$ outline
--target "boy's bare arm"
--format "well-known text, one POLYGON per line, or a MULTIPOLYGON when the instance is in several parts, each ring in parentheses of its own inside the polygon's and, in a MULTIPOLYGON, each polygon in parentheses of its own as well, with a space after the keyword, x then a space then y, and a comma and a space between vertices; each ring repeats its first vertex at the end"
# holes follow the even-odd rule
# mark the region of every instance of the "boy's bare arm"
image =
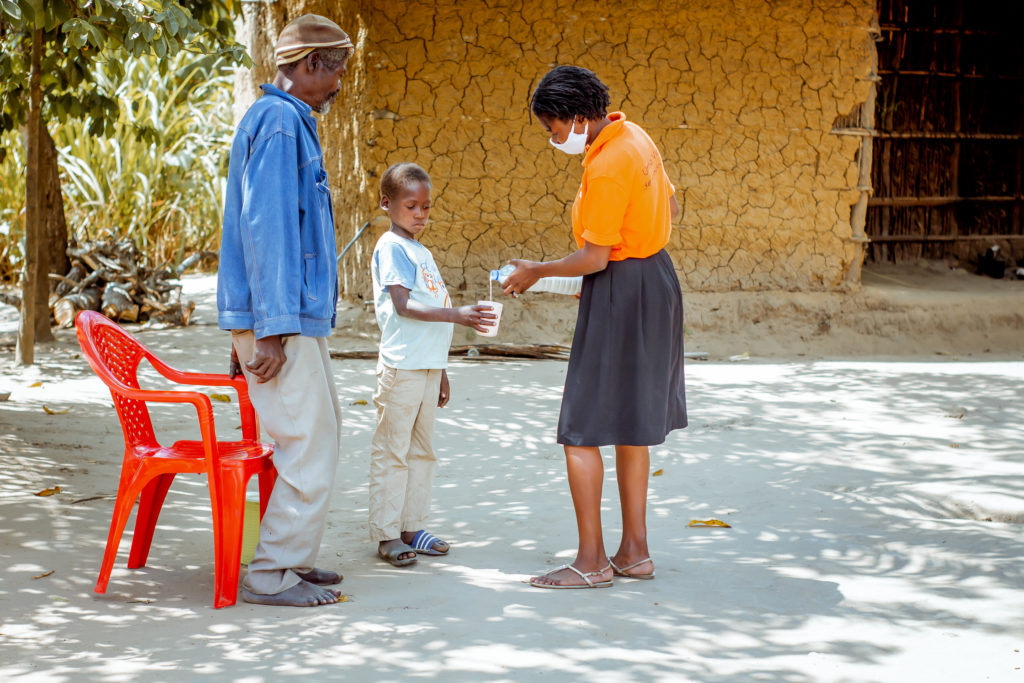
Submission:
POLYGON ((438 403, 438 408, 442 408, 450 401, 450 385, 446 370, 442 369, 441 379, 438 403))
POLYGON ((493 326, 497 317, 489 306, 475 305, 469 305, 453 308, 445 308, 428 306, 410 299, 410 290, 400 285, 389 285, 387 288, 399 316, 429 322, 444 322, 458 324, 473 328, 480 332, 487 332, 489 327, 493 326))

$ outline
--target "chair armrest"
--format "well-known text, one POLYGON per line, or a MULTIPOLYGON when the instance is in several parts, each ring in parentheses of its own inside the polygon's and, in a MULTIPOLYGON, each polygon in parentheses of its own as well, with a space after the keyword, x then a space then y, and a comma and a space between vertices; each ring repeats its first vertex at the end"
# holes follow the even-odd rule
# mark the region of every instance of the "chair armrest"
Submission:
POLYGON ((215 464, 216 444, 216 431, 211 401, 208 396, 198 392, 189 391, 136 389, 119 383, 120 387, 109 385, 113 393, 124 397, 149 403, 190 403, 196 407, 206 460, 211 467, 215 464))
POLYGON ((241 381, 244 385, 244 379, 230 378, 227 374, 190 372, 178 370, 160 359, 144 348, 144 355, 154 368, 164 377, 180 384, 215 386, 232 386, 241 381))
POLYGON ((180 384, 199 386, 224 386, 234 388, 238 396, 239 409, 242 422, 242 433, 243 439, 254 441, 259 440, 259 433, 258 422, 248 394, 248 386, 243 376, 232 378, 228 374, 188 372, 176 369, 161 360, 145 349, 144 352, 147 359, 156 370, 165 378, 180 384))

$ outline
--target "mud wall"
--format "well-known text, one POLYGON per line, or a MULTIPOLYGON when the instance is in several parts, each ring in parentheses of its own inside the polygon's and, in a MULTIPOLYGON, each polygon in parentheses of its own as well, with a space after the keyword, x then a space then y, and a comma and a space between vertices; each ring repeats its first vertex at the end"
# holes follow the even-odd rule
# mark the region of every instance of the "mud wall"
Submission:
MULTIPOLYGON (((376 216, 378 177, 390 163, 409 160, 424 165, 434 180, 434 211, 423 242, 432 249, 451 290, 472 298, 486 288, 486 271, 511 258, 555 259, 572 248, 568 215, 581 171, 579 160, 551 149, 541 128, 528 116, 527 105, 533 86, 552 65, 573 63, 594 70, 612 89, 612 106, 643 126, 659 145, 683 211, 669 246, 686 291, 843 289, 857 284, 863 248, 851 227, 851 206, 857 201, 859 137, 831 133, 838 118, 852 114, 870 95, 874 58, 871 0, 746 0, 664 3, 642 0, 622 5, 554 0, 496 0, 489 2, 354 0, 327 2, 284 0, 270 4, 247 4, 241 33, 260 67, 239 77, 238 102, 245 109, 258 83, 272 79, 272 44, 277 32, 290 18, 308 10, 333 17, 359 45, 342 95, 320 127, 335 193, 339 246, 344 246, 365 221, 376 216)), ((387 224, 379 220, 356 242, 341 263, 342 287, 348 298, 370 298, 368 264, 374 243, 387 224)))

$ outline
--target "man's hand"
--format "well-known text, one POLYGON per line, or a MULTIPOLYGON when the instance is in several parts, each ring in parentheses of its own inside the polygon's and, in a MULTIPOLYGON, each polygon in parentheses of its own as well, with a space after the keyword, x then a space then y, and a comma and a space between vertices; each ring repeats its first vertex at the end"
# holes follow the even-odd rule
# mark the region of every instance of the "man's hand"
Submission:
POLYGON ((231 379, 243 374, 241 366, 238 359, 236 349, 232 343, 229 365, 228 374, 231 379))
POLYGON ((486 333, 496 324, 497 316, 491 306, 477 304, 475 305, 465 305, 452 310, 452 320, 454 323, 473 328, 479 332, 486 333))
POLYGON ((256 340, 252 360, 244 365, 258 379, 258 383, 263 383, 273 379, 284 365, 286 358, 283 349, 281 335, 273 335, 256 340))
POLYGON ((450 386, 446 370, 442 369, 438 406, 439 408, 443 408, 448 402, 450 398, 450 386))

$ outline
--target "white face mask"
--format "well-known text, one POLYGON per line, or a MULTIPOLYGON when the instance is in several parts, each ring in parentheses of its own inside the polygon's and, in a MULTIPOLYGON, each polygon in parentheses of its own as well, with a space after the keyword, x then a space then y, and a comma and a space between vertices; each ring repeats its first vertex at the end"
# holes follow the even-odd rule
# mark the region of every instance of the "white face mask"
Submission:
POLYGON ((567 154, 574 155, 580 154, 584 152, 586 147, 588 134, 589 122, 585 120, 585 130, 581 133, 574 133, 575 121, 569 132, 565 141, 561 143, 554 142, 554 139, 549 138, 550 143, 557 149, 567 154))

